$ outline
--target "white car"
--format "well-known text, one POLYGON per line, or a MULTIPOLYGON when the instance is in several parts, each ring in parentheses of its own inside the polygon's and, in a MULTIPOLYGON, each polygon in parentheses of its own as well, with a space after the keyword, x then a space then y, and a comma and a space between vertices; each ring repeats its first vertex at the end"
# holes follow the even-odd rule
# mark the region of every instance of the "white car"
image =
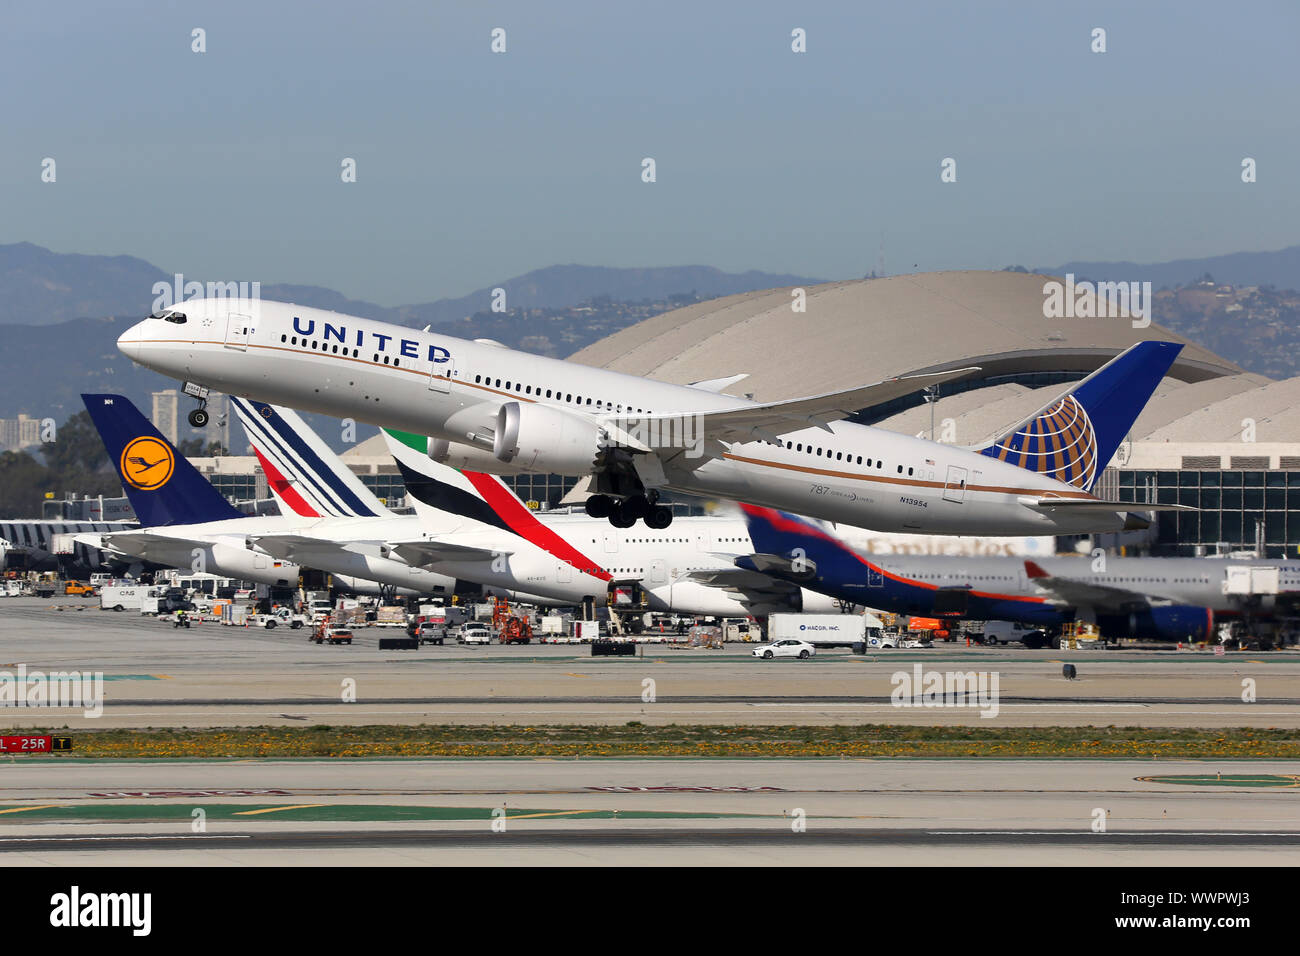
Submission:
POLYGON ((754 648, 752 652, 753 656, 765 659, 771 659, 775 657, 795 657, 801 659, 806 659, 816 654, 816 649, 811 643, 794 639, 786 639, 754 648))

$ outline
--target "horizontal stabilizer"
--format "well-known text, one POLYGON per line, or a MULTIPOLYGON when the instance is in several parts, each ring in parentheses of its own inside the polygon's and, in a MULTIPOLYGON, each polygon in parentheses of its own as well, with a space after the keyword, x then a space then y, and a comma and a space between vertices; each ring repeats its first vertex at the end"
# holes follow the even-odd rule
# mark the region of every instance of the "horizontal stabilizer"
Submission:
POLYGON ((720 393, 726 388, 749 377, 749 373, 741 373, 732 376, 701 381, 690 383, 690 387, 716 393, 720 393))

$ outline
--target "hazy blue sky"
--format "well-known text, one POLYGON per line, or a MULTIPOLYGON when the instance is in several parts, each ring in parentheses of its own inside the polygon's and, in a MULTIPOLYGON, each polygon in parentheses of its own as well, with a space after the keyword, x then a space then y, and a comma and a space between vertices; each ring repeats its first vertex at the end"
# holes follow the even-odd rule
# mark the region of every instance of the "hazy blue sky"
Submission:
POLYGON ((1049 265, 1072 259, 1163 260, 1300 243, 1300 4, 1183 2, 629 3, 252 2, 118 3, 5 4, 0 17, 0 242, 33 241, 59 251, 135 255, 194 277, 314 283, 390 305, 460 294, 533 268, 565 262, 621 266, 700 264, 841 278, 866 274, 883 255, 886 271, 1049 265), (1239 164, 1246 155, 1258 160, 1258 183, 1242 184, 1239 164), (342 158, 358 160, 358 183, 340 182, 342 158), (1090 53, 1092 28, 1106 28, 1108 53, 1090 53), (942 158, 957 159, 957 183, 940 183, 942 158), (493 27, 507 30, 507 53, 488 50, 493 27), (40 182, 41 159, 57 160, 57 183, 40 182), (641 183, 641 159, 656 159, 658 182, 641 183), (808 52, 792 54, 790 32, 806 28, 808 52), (206 29, 207 53, 190 52, 193 27, 206 29))

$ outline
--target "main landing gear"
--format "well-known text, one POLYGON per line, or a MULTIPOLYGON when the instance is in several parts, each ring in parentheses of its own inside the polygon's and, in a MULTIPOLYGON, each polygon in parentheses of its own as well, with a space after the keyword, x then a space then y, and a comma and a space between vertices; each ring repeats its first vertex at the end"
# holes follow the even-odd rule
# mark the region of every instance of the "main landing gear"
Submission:
POLYGON ((674 517, 671 508, 657 503, 658 495, 652 490, 648 495, 635 495, 619 500, 607 495, 599 494, 588 498, 585 505, 587 515, 596 518, 607 518, 614 527, 626 529, 633 527, 638 519, 642 519, 647 527, 653 530, 663 530, 670 526, 674 517))

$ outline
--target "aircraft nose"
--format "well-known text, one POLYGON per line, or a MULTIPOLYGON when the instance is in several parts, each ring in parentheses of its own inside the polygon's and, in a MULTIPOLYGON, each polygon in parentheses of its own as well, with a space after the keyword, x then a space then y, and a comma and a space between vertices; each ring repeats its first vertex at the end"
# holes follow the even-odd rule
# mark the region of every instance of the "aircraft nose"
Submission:
POLYGON ((141 352, 141 344, 145 335, 144 328, 145 322, 139 322, 127 329, 117 340, 118 349, 133 360, 139 360, 141 352))

